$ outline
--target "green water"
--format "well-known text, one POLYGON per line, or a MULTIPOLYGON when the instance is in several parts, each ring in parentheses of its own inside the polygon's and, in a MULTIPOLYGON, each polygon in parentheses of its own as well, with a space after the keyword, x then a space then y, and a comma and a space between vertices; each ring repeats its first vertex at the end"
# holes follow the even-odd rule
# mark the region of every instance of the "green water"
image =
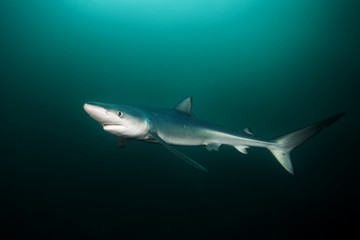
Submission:
POLYGON ((157 237, 188 239, 237 239, 287 237, 302 239, 356 233, 351 225, 359 215, 357 192, 359 188, 358 176, 359 164, 356 155, 359 116, 358 103, 360 67, 360 10, 358 1, 312 0, 291 1, 241 0, 132 0, 30 0, 1 0, 0 5, 0 95, 1 111, 0 212, 1 234, 31 238, 77 238, 91 236, 103 239, 151 239, 157 237), (177 147, 210 170, 206 175, 183 162, 159 145, 131 142, 123 149, 117 148, 115 137, 103 131, 99 125, 84 112, 82 103, 89 101, 171 107, 186 96, 194 96, 193 112, 199 118, 234 129, 250 127, 256 135, 271 138, 323 119, 339 112, 347 111, 344 118, 293 152, 295 176, 288 174, 267 150, 254 148, 244 155, 229 147, 221 147, 220 152, 209 152, 202 147, 177 147))

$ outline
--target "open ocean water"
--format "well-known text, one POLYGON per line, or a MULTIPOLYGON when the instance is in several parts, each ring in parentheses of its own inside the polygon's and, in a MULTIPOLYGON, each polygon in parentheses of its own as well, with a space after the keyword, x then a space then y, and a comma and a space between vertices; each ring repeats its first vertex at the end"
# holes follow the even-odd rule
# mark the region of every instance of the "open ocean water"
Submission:
POLYGON ((278 239, 343 238, 350 233, 358 237, 359 205, 359 149, 360 1, 310 0, 85 0, 1 0, 0 5, 0 107, 1 135, 0 180, 0 238, 51 239, 77 239, 84 238, 113 239, 278 239), (294 151, 292 155, 295 176, 288 174, 267 149, 251 148, 248 155, 241 154, 232 147, 222 146, 219 152, 209 152, 203 147, 176 147, 209 169, 209 173, 203 173, 183 162, 160 145, 132 141, 123 149, 116 147, 116 138, 103 130, 83 109, 83 103, 90 101, 132 104, 172 108, 180 99, 193 95, 193 112, 197 117, 222 126, 241 130, 249 126, 257 136, 272 138, 345 111, 346 116, 294 151))

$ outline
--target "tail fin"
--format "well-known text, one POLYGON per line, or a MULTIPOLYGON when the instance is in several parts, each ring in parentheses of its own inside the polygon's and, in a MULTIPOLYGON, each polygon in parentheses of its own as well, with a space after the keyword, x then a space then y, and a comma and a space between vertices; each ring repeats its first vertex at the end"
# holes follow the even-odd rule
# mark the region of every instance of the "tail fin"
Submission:
POLYGON ((329 126, 340 118, 345 115, 345 112, 335 115, 312 125, 296 131, 286 134, 274 139, 275 144, 277 145, 268 147, 268 148, 276 158, 279 162, 289 173, 294 174, 293 168, 290 155, 291 151, 306 141, 320 132, 324 128, 329 126))

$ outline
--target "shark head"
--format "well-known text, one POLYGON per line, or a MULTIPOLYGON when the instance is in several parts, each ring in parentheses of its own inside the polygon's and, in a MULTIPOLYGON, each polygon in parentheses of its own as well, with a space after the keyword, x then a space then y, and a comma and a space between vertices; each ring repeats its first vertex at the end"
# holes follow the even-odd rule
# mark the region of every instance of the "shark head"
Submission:
POLYGON ((94 102, 90 102, 83 105, 85 111, 94 119, 101 124, 104 130, 114 135, 123 137, 128 138, 139 138, 145 135, 148 131, 149 125, 147 120, 143 113, 139 110, 135 108, 123 105, 119 105, 109 104, 94 102))

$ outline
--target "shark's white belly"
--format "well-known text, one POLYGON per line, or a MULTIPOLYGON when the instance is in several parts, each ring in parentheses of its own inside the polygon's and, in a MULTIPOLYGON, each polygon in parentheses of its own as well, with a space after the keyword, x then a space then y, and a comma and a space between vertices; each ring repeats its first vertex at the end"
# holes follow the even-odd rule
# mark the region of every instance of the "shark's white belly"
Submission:
POLYGON ((170 144, 175 145, 194 146, 199 145, 203 145, 206 141, 207 137, 202 134, 197 134, 190 130, 182 129, 183 130, 178 129, 180 130, 168 132, 166 131, 158 131, 159 136, 165 141, 170 144))
POLYGON ((228 145, 236 147, 251 147, 249 146, 263 147, 267 146, 271 143, 265 141, 247 138, 211 129, 199 128, 185 126, 182 128, 172 129, 172 131, 166 131, 158 130, 159 136, 165 141, 170 144, 175 145, 193 146, 214 144, 218 146, 223 145, 228 145))

